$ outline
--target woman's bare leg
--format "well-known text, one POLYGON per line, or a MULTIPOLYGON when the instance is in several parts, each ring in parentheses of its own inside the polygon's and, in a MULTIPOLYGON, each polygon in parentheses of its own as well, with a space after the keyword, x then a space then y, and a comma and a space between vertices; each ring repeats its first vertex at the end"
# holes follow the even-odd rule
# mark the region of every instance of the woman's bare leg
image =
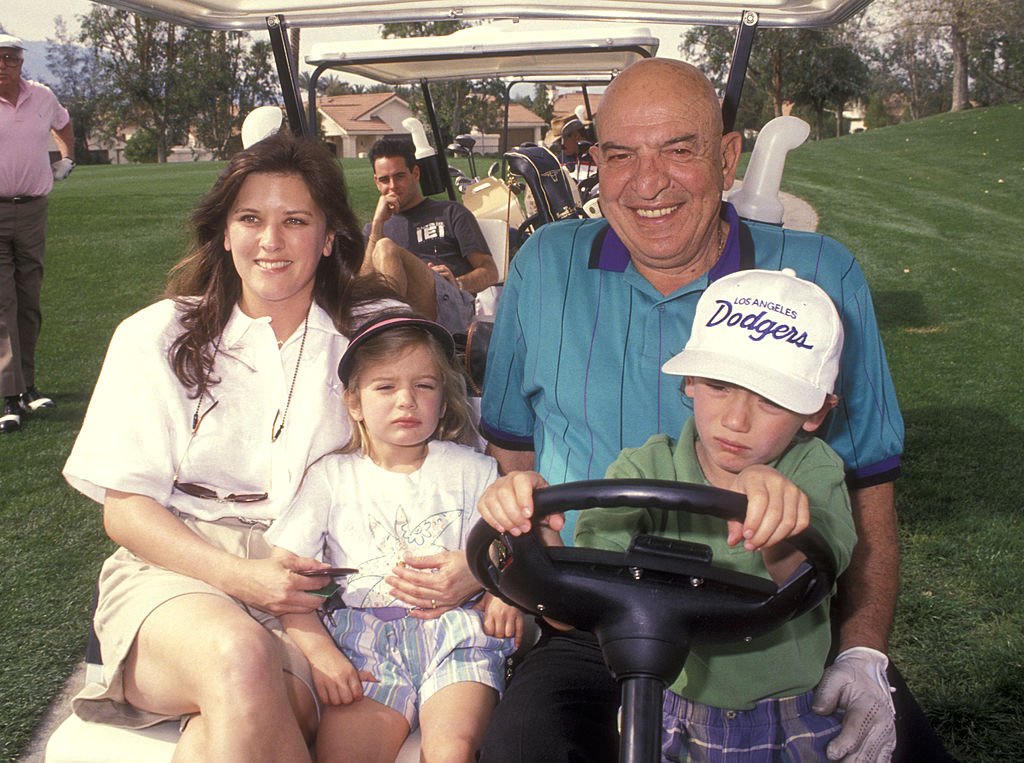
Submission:
POLYGON ((324 708, 317 737, 316 754, 317 763, 393 763, 411 729, 401 713, 366 697, 348 705, 328 706, 324 708))
POLYGON ((423 763, 472 763, 481 744, 492 712, 498 700, 497 692, 492 688, 477 682, 463 681, 446 686, 431 696, 421 707, 420 722, 422 736, 420 758, 423 763))
POLYGON ((291 763, 310 760, 307 746, 296 713, 308 715, 311 702, 304 708, 293 708, 275 637, 230 601, 206 594, 191 594, 172 599, 155 610, 141 626, 126 665, 124 684, 127 701, 142 709, 169 715, 200 714, 187 725, 175 754, 174 761, 215 761, 226 763, 291 763))

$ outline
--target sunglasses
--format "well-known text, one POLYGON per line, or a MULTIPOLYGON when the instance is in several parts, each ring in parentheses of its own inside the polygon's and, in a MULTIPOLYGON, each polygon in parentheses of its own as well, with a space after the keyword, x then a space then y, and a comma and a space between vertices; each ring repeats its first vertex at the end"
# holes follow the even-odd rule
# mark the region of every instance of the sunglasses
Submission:
POLYGON ((22 62, 22 57, 17 54, 8 54, 0 54, 0 62, 7 66, 14 67, 19 66, 22 62))
POLYGON ((181 483, 176 478, 173 482, 173 489, 190 496, 201 499, 211 500, 221 503, 252 503, 268 499, 268 493, 239 494, 233 493, 223 496, 219 495, 215 490, 196 483, 181 483))
POLYGON ((178 479, 181 467, 203 420, 217 405, 219 401, 215 401, 200 415, 199 410, 202 400, 201 396, 193 417, 193 424, 190 436, 184 452, 173 477, 172 489, 195 498, 215 501, 219 503, 253 503, 268 499, 268 493, 230 493, 223 496, 213 489, 197 483, 182 482, 178 479))

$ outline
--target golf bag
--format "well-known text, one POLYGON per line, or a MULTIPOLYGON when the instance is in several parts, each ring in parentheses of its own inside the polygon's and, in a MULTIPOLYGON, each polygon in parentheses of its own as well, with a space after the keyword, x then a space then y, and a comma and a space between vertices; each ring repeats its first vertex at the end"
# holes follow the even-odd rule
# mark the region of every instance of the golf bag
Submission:
POLYGON ((578 200, 578 194, 574 194, 573 181, 569 178, 555 155, 543 145, 517 148, 504 154, 511 172, 521 177, 535 200, 536 210, 520 230, 527 228, 531 231, 549 222, 565 219, 587 217, 578 200))

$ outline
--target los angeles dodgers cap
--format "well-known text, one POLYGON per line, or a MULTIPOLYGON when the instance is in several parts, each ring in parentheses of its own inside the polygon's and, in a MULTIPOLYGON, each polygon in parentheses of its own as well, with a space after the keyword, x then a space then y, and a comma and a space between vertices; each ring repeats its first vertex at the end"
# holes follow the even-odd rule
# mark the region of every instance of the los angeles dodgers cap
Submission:
POLYGON ((699 299, 689 340, 683 350, 664 364, 662 370, 668 374, 702 377, 739 385, 791 411, 808 415, 820 410, 827 394, 833 391, 838 373, 844 335, 841 319, 830 297, 817 284, 798 278, 792 269, 778 270, 743 270, 714 281, 699 299))

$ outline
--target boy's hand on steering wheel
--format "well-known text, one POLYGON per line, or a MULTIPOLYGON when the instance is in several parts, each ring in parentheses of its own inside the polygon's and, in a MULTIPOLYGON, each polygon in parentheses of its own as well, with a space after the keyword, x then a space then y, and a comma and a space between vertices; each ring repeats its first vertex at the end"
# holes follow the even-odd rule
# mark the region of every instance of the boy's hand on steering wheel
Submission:
POLYGON ((747 496, 747 512, 743 523, 729 521, 728 545, 734 546, 742 540, 747 551, 755 551, 772 547, 777 543, 806 529, 810 521, 809 503, 806 495, 791 481, 773 468, 763 465, 753 465, 744 469, 737 475, 733 489, 747 496))

